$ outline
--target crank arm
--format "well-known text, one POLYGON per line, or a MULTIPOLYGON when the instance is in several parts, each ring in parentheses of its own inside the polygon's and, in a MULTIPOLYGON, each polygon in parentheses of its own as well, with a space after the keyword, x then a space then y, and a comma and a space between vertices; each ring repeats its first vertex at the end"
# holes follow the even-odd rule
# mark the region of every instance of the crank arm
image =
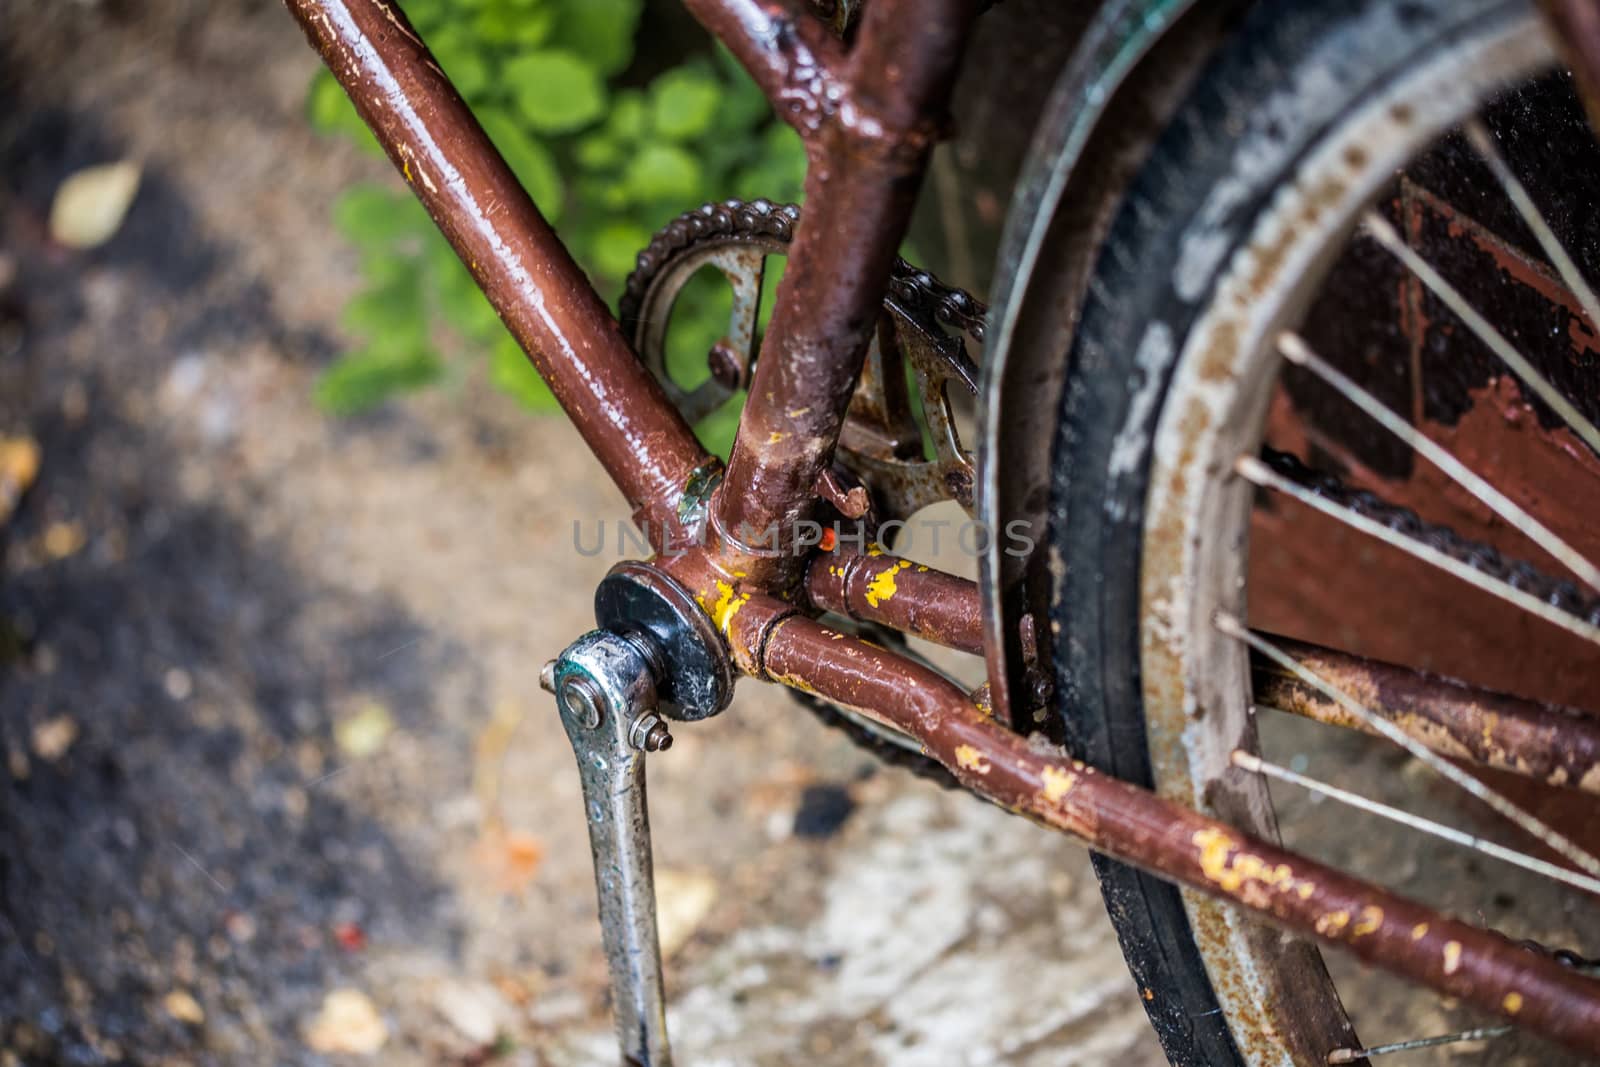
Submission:
POLYGON ((575 642, 545 669, 541 682, 556 695, 558 707, 577 760, 591 846, 604 948, 608 965, 615 1024, 625 1067, 670 1067, 671 1059, 665 1022, 662 965, 656 919, 651 846, 645 790, 644 754, 669 747, 671 739, 657 711, 656 683, 648 650, 637 638, 595 630, 575 642))

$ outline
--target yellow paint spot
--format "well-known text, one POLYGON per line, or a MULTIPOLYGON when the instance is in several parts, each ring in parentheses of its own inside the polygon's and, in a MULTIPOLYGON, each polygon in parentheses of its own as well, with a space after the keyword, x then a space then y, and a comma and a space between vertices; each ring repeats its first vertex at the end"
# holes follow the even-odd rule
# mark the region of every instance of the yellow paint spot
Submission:
POLYGON ((884 551, 880 545, 873 543, 868 546, 866 553, 869 557, 875 557, 883 555, 884 551))
POLYGON ((1504 1010, 1507 1014, 1514 1015, 1521 1011, 1523 1004, 1523 998, 1520 993, 1513 991, 1506 994, 1502 1002, 1504 1010))
POLYGON ((959 766, 979 774, 987 774, 991 769, 991 764, 972 746, 963 744, 956 749, 955 755, 959 766))
POLYGON ((1458 941, 1452 940, 1446 943, 1443 950, 1443 958, 1444 962, 1443 969, 1444 974, 1449 975, 1453 974, 1459 969, 1462 947, 1458 941))
POLYGON ((909 561, 900 561, 875 576, 869 585, 866 594, 867 603, 872 607, 876 607, 892 598, 897 592, 895 574, 911 565, 909 561))
POLYGON ((1364 906, 1361 911, 1359 920, 1353 928, 1352 933, 1353 938, 1369 935, 1379 929, 1383 921, 1384 913, 1382 909, 1376 906, 1364 906))
POLYGON ((1296 887, 1296 894, 1303 900, 1309 900, 1315 892, 1316 888, 1315 883, 1308 881, 1301 881, 1296 887))
POLYGON ((1416 925, 1413 929, 1411 935, 1414 941, 1420 940, 1425 937, 1429 929, 1429 924, 1425 922, 1416 925))
POLYGON ((1322 915, 1316 920, 1315 929, 1318 935, 1330 938, 1336 938, 1348 924, 1351 918, 1347 911, 1340 910, 1322 915))
POLYGON ((786 435, 779 431, 771 431, 769 434, 769 443, 775 444, 781 442, 786 435))
POLYGON ((1077 780, 1077 775, 1052 766, 1045 766, 1042 771, 1043 785, 1042 795, 1046 801, 1053 804, 1059 802, 1071 789, 1077 780))
POLYGON ((1200 849, 1199 862, 1204 876, 1227 892, 1236 893, 1248 884, 1268 887, 1282 891, 1295 891, 1305 898, 1308 894, 1305 883, 1295 878, 1292 868, 1285 864, 1271 865, 1257 855, 1242 850, 1234 852, 1238 843, 1222 831, 1209 828, 1195 833, 1191 841, 1200 849))
MULTIPOLYGON (((732 619, 750 598, 749 594, 739 595, 730 584, 717 580, 716 585, 720 595, 718 602, 709 608, 709 613, 715 626, 725 636, 729 636, 729 629, 732 619)), ((701 606, 706 607, 702 598, 701 606)))

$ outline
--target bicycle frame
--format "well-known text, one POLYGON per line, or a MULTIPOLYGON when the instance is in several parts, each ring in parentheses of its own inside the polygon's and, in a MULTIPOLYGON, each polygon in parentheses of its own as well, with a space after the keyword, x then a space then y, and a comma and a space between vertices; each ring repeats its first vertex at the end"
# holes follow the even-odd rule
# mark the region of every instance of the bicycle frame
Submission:
MULTIPOLYGON (((393 0, 286 0, 288 6, 624 496, 658 553, 657 564, 700 599, 742 673, 818 694, 910 732, 970 790, 1158 875, 1240 904, 1297 933, 1346 948, 1377 965, 1579 1048, 1600 1052, 1600 984, 1501 936, 1454 920, 1059 756, 1045 754, 983 711, 949 681, 901 656, 825 628, 795 604, 865 616, 972 652, 983 649, 983 610, 975 584, 935 572, 900 567, 894 599, 866 605, 860 585, 898 562, 889 556, 831 557, 833 567, 813 567, 793 531, 815 508, 930 151, 940 134, 951 85, 979 0, 872 0, 848 50, 818 19, 775 0, 686 0, 687 8, 738 57, 808 149, 806 202, 727 469, 706 452, 633 351, 597 292, 518 183, 393 0)), ((1574 60, 1600 85, 1600 35, 1575 36, 1574 60)), ((1551 2, 1569 16, 1583 6, 1551 2)))

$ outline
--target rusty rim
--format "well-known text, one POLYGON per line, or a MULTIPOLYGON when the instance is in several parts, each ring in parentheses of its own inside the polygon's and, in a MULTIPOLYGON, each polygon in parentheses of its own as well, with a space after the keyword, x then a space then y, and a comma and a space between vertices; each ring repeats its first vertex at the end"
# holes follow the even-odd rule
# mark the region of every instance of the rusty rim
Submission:
MULTIPOLYGON (((1263 778, 1235 767, 1234 750, 1257 751, 1248 649, 1212 624, 1218 610, 1243 618, 1244 605, 1253 486, 1228 474, 1239 456, 1254 456, 1263 441, 1279 376, 1273 338, 1307 309, 1361 211, 1400 170, 1495 91, 1552 65, 1551 46, 1530 15, 1443 50, 1328 133, 1302 161, 1295 179, 1258 218, 1249 243, 1226 268, 1205 312, 1188 335, 1154 439, 1141 576, 1142 650, 1142 685, 1155 785, 1160 795, 1220 815, 1269 839, 1277 834, 1277 814, 1263 778)), ((1220 1004, 1248 1063, 1299 1063, 1285 1048, 1300 1042, 1264 1041, 1265 1036, 1295 1030, 1301 1017, 1294 997, 1322 995, 1314 990, 1288 989, 1276 980, 1284 944, 1229 906, 1186 892, 1185 905, 1220 1004)))

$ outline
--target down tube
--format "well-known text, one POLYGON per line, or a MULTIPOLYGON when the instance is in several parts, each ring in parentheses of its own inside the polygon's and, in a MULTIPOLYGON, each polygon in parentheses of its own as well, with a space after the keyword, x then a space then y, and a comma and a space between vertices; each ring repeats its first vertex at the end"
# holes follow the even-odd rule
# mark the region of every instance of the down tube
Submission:
POLYGON ((634 355, 605 304, 498 153, 421 40, 392 0, 285 0, 307 36, 540 373, 587 444, 633 507, 635 515, 658 544, 678 529, 677 505, 691 474, 710 461, 659 385, 634 355))

